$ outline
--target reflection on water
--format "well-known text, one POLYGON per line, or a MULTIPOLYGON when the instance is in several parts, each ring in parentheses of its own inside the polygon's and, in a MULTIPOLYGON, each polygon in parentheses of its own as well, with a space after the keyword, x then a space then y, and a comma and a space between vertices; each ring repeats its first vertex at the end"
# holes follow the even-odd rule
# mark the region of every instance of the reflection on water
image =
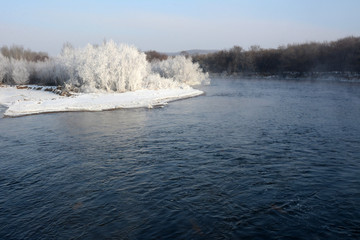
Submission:
POLYGON ((153 239, 239 239, 243 238, 276 239, 298 238, 303 239, 354 239, 360 237, 360 147, 358 118, 360 120, 360 85, 355 83, 278 81, 274 80, 243 80, 215 79, 211 86, 204 87, 207 95, 172 103, 161 109, 141 109, 100 112, 59 113, 0 119, 0 239, 102 239, 106 238, 153 239))

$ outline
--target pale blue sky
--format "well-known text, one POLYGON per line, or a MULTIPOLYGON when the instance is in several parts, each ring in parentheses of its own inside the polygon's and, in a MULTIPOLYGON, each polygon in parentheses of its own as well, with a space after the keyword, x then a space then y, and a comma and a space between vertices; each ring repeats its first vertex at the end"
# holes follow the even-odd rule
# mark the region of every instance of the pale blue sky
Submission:
POLYGON ((225 49, 237 45, 247 48, 255 44, 265 48, 273 48, 290 43, 300 43, 310 41, 330 41, 351 35, 360 37, 360 0, 257 0, 239 1, 225 0, 217 1, 213 0, 201 1, 192 0, 172 1, 157 0, 147 1, 137 1, 83 0, 79 1, 71 0, 54 1, 48 0, 0 0, 2 10, 0 16, 0 46, 17 44, 38 51, 45 51, 53 55, 58 54, 64 42, 69 42, 77 47, 84 46, 88 43, 100 43, 105 39, 112 39, 118 42, 132 44, 143 50, 154 50, 166 52, 194 49, 225 49))

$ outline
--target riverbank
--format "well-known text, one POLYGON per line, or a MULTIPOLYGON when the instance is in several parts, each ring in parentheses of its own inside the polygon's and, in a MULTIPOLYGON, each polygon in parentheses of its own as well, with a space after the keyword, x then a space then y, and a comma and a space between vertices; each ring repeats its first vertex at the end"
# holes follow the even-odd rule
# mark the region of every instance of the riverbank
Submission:
POLYGON ((166 105, 171 101, 198 96, 203 94, 203 92, 190 87, 184 88, 165 89, 155 90, 140 90, 131 92, 117 93, 107 93, 103 92, 95 93, 71 93, 71 95, 65 96, 56 92, 56 87, 43 87, 34 85, 21 87, 2 85, 0 88, 0 105, 3 105, 7 108, 3 114, 6 117, 15 117, 34 114, 73 111, 98 111, 133 108, 148 108, 161 107, 166 105))

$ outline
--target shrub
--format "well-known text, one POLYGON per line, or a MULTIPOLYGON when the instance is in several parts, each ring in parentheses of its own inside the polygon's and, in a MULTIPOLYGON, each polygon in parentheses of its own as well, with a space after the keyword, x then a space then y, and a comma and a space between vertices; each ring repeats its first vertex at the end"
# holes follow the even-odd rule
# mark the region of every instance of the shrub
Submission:
POLYGON ((169 58, 164 61, 156 61, 151 64, 151 68, 153 72, 158 73, 161 77, 166 78, 170 78, 179 83, 184 83, 188 85, 197 85, 208 82, 208 74, 203 72, 200 68, 198 63, 193 63, 191 59, 184 56, 175 56, 177 57, 169 58))

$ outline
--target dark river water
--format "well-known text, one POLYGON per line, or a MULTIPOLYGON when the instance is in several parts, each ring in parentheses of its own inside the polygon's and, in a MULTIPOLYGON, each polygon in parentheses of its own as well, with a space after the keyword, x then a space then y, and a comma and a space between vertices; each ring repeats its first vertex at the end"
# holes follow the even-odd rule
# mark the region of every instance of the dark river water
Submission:
POLYGON ((225 79, 212 79, 212 85, 200 88, 207 92, 204 96, 173 102, 164 108, 123 110, 100 112, 59 113, 0 119, 0 239, 360 239, 360 83, 339 82, 225 79))

